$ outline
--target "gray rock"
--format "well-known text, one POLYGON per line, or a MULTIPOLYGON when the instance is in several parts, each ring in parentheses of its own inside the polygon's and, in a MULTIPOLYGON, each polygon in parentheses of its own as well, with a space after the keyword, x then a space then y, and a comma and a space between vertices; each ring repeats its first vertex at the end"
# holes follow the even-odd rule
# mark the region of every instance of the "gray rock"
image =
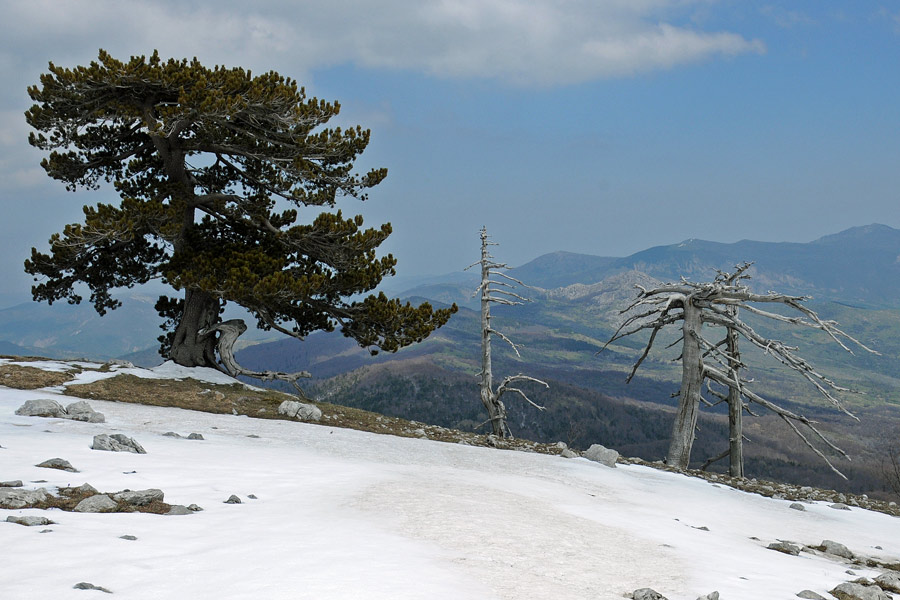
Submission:
POLYGON ((583 456, 588 459, 602 464, 609 467, 615 467, 615 463, 619 456, 618 452, 598 444, 592 444, 583 454, 583 456))
POLYGON ((142 446, 132 438, 130 438, 122 434, 114 434, 110 435, 104 434, 94 436, 91 448, 97 450, 120 452, 128 452, 140 454, 147 454, 142 446))
POLYGON ((803 504, 795 502, 791 504, 790 504, 789 508, 792 509, 799 511, 804 511, 806 510, 803 504))
POLYGON ((767 548, 770 549, 787 554, 795 556, 799 555, 801 549, 796 545, 792 544, 788 542, 780 541, 769 544, 767 548))
POLYGON ((900 593, 900 573, 890 571, 876 577, 875 582, 879 587, 886 591, 900 593))
POLYGON ((308 421, 319 421, 322 417, 322 411, 317 407, 311 404, 294 401, 286 400, 278 407, 278 413, 284 415, 301 420, 308 421))
POLYGON ((846 546, 837 542, 830 540, 824 540, 821 545, 823 551, 827 554, 849 559, 853 559, 854 555, 846 546))
POLYGON ((188 507, 181 505, 172 505, 171 509, 165 515, 175 516, 186 515, 192 514, 195 512, 188 507))
POLYGON ((87 590, 95 590, 100 591, 111 594, 114 593, 103 587, 99 586, 86 582, 81 582, 74 585, 72 589, 87 590))
POLYGON ((15 415, 26 416, 55 417, 66 417, 66 410, 57 401, 50 399, 34 399, 27 401, 15 411, 15 415))
POLYGON ((78 421, 94 423, 101 423, 105 422, 105 417, 102 413, 97 412, 90 406, 88 402, 82 400, 74 403, 69 404, 66 408, 67 418, 78 421))
POLYGON ((0 482, 0 488, 5 487, 14 488, 23 486, 22 480, 10 480, 12 481, 0 482))
POLYGON ((198 433, 192 433, 188 435, 187 439, 192 440, 204 440, 204 438, 202 434, 198 433))
POLYGON ((81 494, 90 494, 94 495, 99 493, 99 491, 88 483, 85 483, 73 490, 81 494))
POLYGON ((841 584, 829 592, 839 600, 891 600, 891 597, 877 586, 866 586, 856 583, 847 582, 841 584))
POLYGON ((577 453, 567 448, 565 448, 560 452, 560 456, 564 457, 565 458, 575 458, 579 456, 577 453))
POLYGON ((8 516, 6 520, 7 522, 19 524, 25 526, 44 526, 56 523, 44 517, 40 516, 8 516))
POLYGON ((36 490, 28 490, 16 488, 0 488, 0 508, 13 509, 28 507, 47 500, 50 496, 48 492, 43 487, 36 490))
POLYGON ((804 590, 796 594, 797 597, 808 600, 828 600, 817 593, 810 590, 804 590))
POLYGON ((851 510, 849 506, 843 503, 839 502, 838 503, 834 503, 829 505, 829 507, 834 509, 841 510, 851 510))
POLYGON ((183 436, 175 432, 170 431, 165 433, 164 432, 163 436, 171 437, 181 439, 183 436))
POLYGON ((198 505, 194 503, 193 503, 189 505, 188 504, 187 509, 193 512, 198 512, 203 511, 203 508, 198 505))
POLYGON ((235 495, 231 495, 224 503, 231 504, 241 504, 242 502, 239 497, 235 495))
POLYGON ((650 588, 641 588, 634 591, 630 597, 634 600, 669 600, 661 594, 650 588))
POLYGON ((164 498, 164 494, 162 490, 156 489, 146 489, 136 491, 126 490, 113 494, 112 498, 119 502, 125 502, 131 505, 140 506, 145 506, 156 500, 162 502, 164 498))
POLYGON ((138 538, 136 536, 130 535, 123 535, 119 537, 121 538, 120 539, 131 541, 136 541, 138 538))
POLYGON ((67 460, 60 458, 51 458, 35 466, 39 467, 56 469, 71 472, 79 472, 67 460))
POLYGON ((81 501, 74 509, 75 512, 92 513, 102 513, 115 511, 118 504, 107 495, 103 494, 97 494, 81 501))
POLYGON ((719 600, 719 594, 716 590, 706 595, 698 597, 697 600, 719 600))

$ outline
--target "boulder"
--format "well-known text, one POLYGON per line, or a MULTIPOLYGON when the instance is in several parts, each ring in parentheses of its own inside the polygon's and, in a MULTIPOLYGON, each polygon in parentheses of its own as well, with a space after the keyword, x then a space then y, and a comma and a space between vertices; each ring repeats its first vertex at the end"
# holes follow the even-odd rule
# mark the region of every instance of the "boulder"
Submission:
POLYGON ((866 586, 856 583, 847 582, 841 584, 829 592, 839 600, 891 600, 891 597, 885 593, 882 589, 876 586, 866 586))
POLYGON ((900 593, 900 573, 893 571, 888 571, 876 577, 875 582, 881 589, 896 593, 900 593))
POLYGON ((650 588, 641 588, 636 590, 632 593, 630 597, 634 600, 669 600, 661 594, 650 588))
POLYGON ((797 597, 807 600, 828 600, 817 593, 810 590, 804 590, 796 594, 797 597))
POLYGON ((162 502, 164 498, 164 494, 162 490, 156 489, 147 489, 135 491, 126 490, 113 494, 112 498, 119 502, 124 502, 131 505, 138 506, 144 506, 148 505, 155 500, 162 502))
POLYGON ((84 483, 76 488, 73 488, 73 491, 82 495, 90 494, 92 495, 97 494, 100 492, 88 483, 84 483))
POLYGON ((716 590, 706 595, 698 597, 697 600, 719 600, 719 594, 716 590))
POLYGON ((56 523, 44 517, 40 516, 8 516, 6 520, 7 522, 19 524, 25 526, 41 526, 50 525, 56 523))
POLYGON ((90 406, 88 402, 82 400, 68 405, 65 410, 67 414, 66 417, 73 420, 94 423, 101 423, 105 422, 105 417, 102 413, 97 412, 90 406))
POLYGON ((278 408, 278 413, 284 415, 301 420, 308 421, 319 421, 322 417, 322 411, 317 407, 311 404, 296 401, 284 400, 278 408))
POLYGON ((185 515, 193 514, 194 511, 189 508, 182 505, 172 505, 171 509, 165 514, 170 516, 174 516, 185 515))
POLYGON ((829 507, 837 510, 851 510, 849 506, 843 503, 839 502, 831 504, 830 503, 829 507))
POLYGON ((75 512, 93 513, 114 512, 118 504, 107 495, 103 494, 97 494, 81 501, 74 509, 75 512))
POLYGON ((46 489, 42 488, 35 490, 28 490, 16 488, 0 488, 0 508, 11 509, 17 509, 31 506, 46 501, 50 496, 46 489))
POLYGON ((85 590, 94 590, 112 594, 111 591, 103 587, 94 585, 94 584, 86 582, 81 582, 74 585, 72 589, 85 590))
POLYGON ((27 401, 15 411, 15 415, 26 416, 55 417, 66 417, 66 409, 56 401, 51 399, 34 399, 27 401))
POLYGON ((799 511, 804 511, 806 510, 803 504, 795 502, 791 504, 790 504, 789 508, 792 509, 799 511))
POLYGON ((187 437, 188 440, 204 440, 204 438, 202 434, 198 433, 190 433, 187 437))
POLYGON ((239 497, 235 495, 231 495, 228 499, 224 501, 224 503, 231 504, 241 504, 242 502, 239 497))
POLYGON ((57 469, 72 472, 79 472, 67 460, 60 458, 52 458, 36 465, 37 467, 57 469))
POLYGON ((140 454, 147 454, 142 446, 132 438, 130 438, 122 434, 114 434, 110 435, 104 434, 94 436, 91 448, 97 450, 120 452, 128 452, 140 454))
POLYGON ((782 541, 778 541, 770 544, 766 547, 769 549, 776 550, 776 551, 795 556, 799 555, 800 551, 800 547, 789 542, 782 541))
POLYGON ((24 486, 22 480, 12 480, 10 481, 0 482, 0 488, 7 487, 20 487, 24 486))
POLYGON ((828 554, 848 559, 853 559, 854 555, 846 546, 837 542, 830 540, 824 540, 821 545, 822 550, 827 554, 828 554))
POLYGON ((619 455, 617 451, 610 449, 598 444, 592 444, 583 454, 583 456, 588 459, 606 466, 614 468, 619 455))
POLYGON ((567 448, 565 448, 560 452, 560 456, 564 458, 577 458, 579 455, 575 452, 567 448))

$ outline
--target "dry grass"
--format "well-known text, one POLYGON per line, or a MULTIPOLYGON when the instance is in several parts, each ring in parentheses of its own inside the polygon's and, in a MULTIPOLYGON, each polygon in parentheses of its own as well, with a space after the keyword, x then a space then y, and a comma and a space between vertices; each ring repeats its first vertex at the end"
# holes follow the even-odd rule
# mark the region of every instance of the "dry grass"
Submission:
MULTIPOLYGON (((26 508, 48 509, 52 508, 70 512, 74 510, 78 503, 85 499, 95 495, 97 493, 73 487, 59 488, 59 496, 51 496, 45 501, 31 504, 26 508)), ((149 504, 141 506, 129 504, 121 501, 117 502, 116 509, 108 512, 140 512, 156 514, 167 514, 172 507, 165 502, 154 500, 149 504)), ((99 492, 112 498, 113 493, 99 492)))
POLYGON ((17 389, 30 390, 53 386, 57 386, 72 380, 80 370, 76 367, 66 372, 55 372, 43 370, 35 367, 7 364, 2 364, 0 368, 0 385, 17 389))

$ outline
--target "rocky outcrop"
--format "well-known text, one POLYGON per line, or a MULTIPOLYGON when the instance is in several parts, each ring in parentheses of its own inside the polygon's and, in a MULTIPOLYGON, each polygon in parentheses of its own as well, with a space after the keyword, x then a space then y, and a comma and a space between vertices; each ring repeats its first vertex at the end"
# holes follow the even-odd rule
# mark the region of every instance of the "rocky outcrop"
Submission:
POLYGON ((85 582, 81 582, 74 585, 72 589, 85 590, 93 590, 100 591, 106 593, 112 594, 113 592, 101 586, 97 586, 91 583, 85 582))
POLYGON ((804 590, 796 594, 797 597, 807 600, 828 600, 817 593, 810 590, 804 590))
POLYGON ((78 472, 78 470, 73 467, 69 461, 61 458, 52 458, 38 464, 36 467, 49 468, 71 472, 78 472))
POLYGON ((154 489, 137 490, 137 491, 126 490, 113 494, 112 498, 118 502, 124 502, 131 505, 138 506, 145 506, 154 501, 162 502, 164 499, 164 494, 162 490, 154 489))
POLYGON ((278 413, 284 415, 304 421, 319 421, 322 417, 322 411, 317 407, 311 404, 294 401, 286 400, 279 405, 278 413))
POLYGON ((116 510, 118 505, 116 501, 112 500, 108 495, 102 494, 98 494, 85 499, 78 503, 74 509, 75 512, 96 513, 112 512, 116 510))
POLYGON ((17 509, 30 506, 41 503, 47 500, 50 496, 46 489, 42 488, 35 490, 28 490, 16 488, 0 488, 0 508, 13 509, 17 509))
POLYGON ((767 548, 770 549, 787 554, 795 556, 799 555, 800 551, 800 547, 796 545, 789 542, 783 541, 778 541, 768 545, 767 548))
POLYGON ((900 573, 892 571, 886 572, 876 578, 875 583, 883 590, 896 593, 900 593, 900 573))
POLYGON ((51 399, 35 399, 27 401, 14 412, 18 415, 23 416, 54 417, 94 423, 101 423, 106 421, 104 415, 96 411, 85 401, 79 401, 70 404, 65 408, 56 401, 51 399))
POLYGON ((854 554, 844 545, 831 540, 824 540, 819 548, 827 554, 851 560, 854 558, 854 554))
POLYGON ((847 582, 839 585, 829 592, 839 600, 891 600, 890 596, 877 586, 868 586, 857 583, 847 582))
POLYGON ((56 523, 42 516, 8 516, 6 520, 8 522, 26 526, 42 526, 54 524, 56 523))
POLYGON ((110 435, 104 434, 94 436, 91 448, 97 450, 120 452, 128 452, 140 454, 147 454, 142 446, 132 438, 130 438, 122 434, 114 434, 110 435))
POLYGON ((610 449, 598 444, 593 444, 583 453, 583 457, 606 466, 614 468, 619 455, 617 451, 610 449))
POLYGON ((666 597, 650 588, 641 588, 634 591, 629 597, 635 600, 668 600, 666 597))

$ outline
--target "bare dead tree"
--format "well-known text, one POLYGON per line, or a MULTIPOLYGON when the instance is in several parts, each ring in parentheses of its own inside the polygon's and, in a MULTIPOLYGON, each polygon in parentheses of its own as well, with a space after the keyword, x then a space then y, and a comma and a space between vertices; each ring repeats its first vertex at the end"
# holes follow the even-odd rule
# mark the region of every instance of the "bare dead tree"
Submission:
POLYGON ((889 489, 896 497, 900 498, 900 445, 893 441, 888 445, 887 454, 882 460, 882 471, 885 483, 889 489))
POLYGON ((512 385, 518 382, 527 381, 537 383, 549 388, 547 383, 536 378, 520 374, 505 377, 494 390, 491 354, 491 337, 495 335, 508 343, 519 357, 519 347, 504 334, 491 326, 490 304, 494 303, 511 306, 524 304, 530 300, 512 291, 518 286, 527 287, 524 283, 504 273, 510 267, 503 263, 496 262, 487 247, 498 244, 490 241, 485 226, 480 231, 481 245, 481 259, 465 269, 480 266, 481 274, 481 283, 472 296, 480 294, 481 306, 481 334, 482 368, 479 374, 481 399, 487 411, 494 435, 501 437, 512 437, 507 422, 507 410, 501 399, 505 393, 512 392, 518 394, 529 404, 540 410, 544 410, 543 406, 537 404, 528 397, 523 390, 512 385))
POLYGON ((849 459, 848 455, 829 440, 810 419, 786 409, 747 388, 750 381, 740 373, 747 366, 741 361, 737 339, 742 338, 798 373, 809 382, 835 407, 856 419, 832 392, 849 392, 817 371, 797 353, 797 348, 760 335, 739 316, 738 308, 757 316, 784 323, 821 330, 846 351, 852 353, 848 343, 872 353, 877 353, 838 328, 836 322, 822 319, 802 303, 809 298, 772 292, 756 294, 743 282, 750 277, 747 272, 752 263, 743 263, 732 273, 719 272, 713 282, 696 283, 685 280, 648 289, 638 286, 640 292, 636 300, 620 314, 631 313, 605 345, 643 330, 650 330, 649 340, 626 380, 631 380, 651 349, 660 330, 670 325, 681 324, 681 345, 682 381, 679 393, 679 403, 666 463, 681 468, 688 467, 701 402, 706 402, 701 393, 704 380, 711 394, 728 403, 731 429, 729 453, 735 452, 731 462, 740 462, 737 472, 743 474, 741 417, 743 412, 749 412, 749 404, 759 405, 775 413, 838 475, 845 477, 810 439, 807 434, 829 449, 849 459), (704 334, 703 325, 725 329, 726 335, 722 341, 712 344, 704 334), (800 313, 796 316, 786 316, 760 308, 760 305, 784 305, 800 313), (712 384, 719 386, 726 392, 716 391, 712 384))

